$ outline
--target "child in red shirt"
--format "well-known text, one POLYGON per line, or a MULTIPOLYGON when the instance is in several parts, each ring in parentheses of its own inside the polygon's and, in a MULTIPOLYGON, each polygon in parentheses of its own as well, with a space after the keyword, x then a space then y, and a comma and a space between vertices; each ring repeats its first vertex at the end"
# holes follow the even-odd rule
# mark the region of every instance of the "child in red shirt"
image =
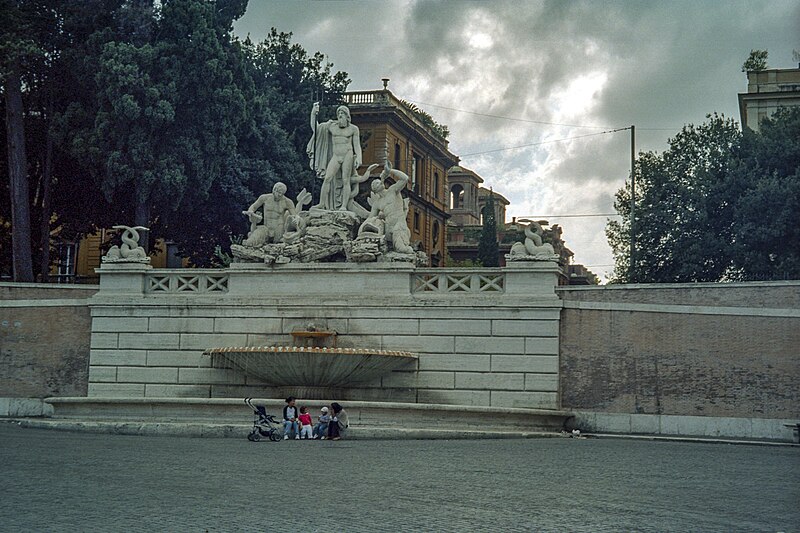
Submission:
POLYGON ((300 410, 300 415, 297 417, 302 427, 300 434, 300 438, 310 439, 314 437, 312 437, 312 419, 311 415, 307 411, 307 407, 301 405, 300 410))

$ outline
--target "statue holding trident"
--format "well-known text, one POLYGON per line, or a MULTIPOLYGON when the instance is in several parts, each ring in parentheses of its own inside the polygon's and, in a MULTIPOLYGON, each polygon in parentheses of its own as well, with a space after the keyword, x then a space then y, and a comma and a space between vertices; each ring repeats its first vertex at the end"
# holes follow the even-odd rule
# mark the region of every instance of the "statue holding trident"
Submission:
POLYGON ((352 125, 349 110, 345 105, 337 107, 337 119, 318 124, 316 118, 319 112, 319 102, 314 102, 309 119, 313 134, 306 149, 312 168, 318 178, 323 178, 319 204, 315 208, 327 210, 348 210, 353 196, 350 179, 357 175, 357 169, 362 163, 362 153, 358 126, 352 125))

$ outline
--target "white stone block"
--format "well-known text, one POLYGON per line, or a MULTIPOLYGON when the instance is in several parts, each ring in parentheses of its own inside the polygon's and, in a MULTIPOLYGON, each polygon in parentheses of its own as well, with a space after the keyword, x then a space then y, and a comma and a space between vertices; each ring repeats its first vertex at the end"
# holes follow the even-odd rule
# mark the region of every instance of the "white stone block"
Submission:
POLYGON ((137 318, 131 317, 92 317, 92 332, 110 332, 114 333, 121 332, 148 332, 148 319, 141 317, 137 318))
POLYGON ((245 378, 244 374, 238 371, 230 369, 200 368, 178 368, 178 382, 182 384, 245 384, 245 378))
POLYGON ((559 355, 559 341, 558 337, 549 338, 541 337, 529 337, 525 339, 525 354, 538 355, 559 355))
POLYGON ((491 405, 499 407, 527 408, 540 409, 558 409, 558 398, 556 393, 544 392, 522 392, 500 391, 491 391, 491 405))
MULTIPOLYGON (((348 319, 344 318, 327 318, 323 324, 326 329, 330 330, 335 331, 340 335, 344 335, 349 333, 348 326, 348 319)), ((293 330, 291 328, 287 328, 287 322, 289 321, 284 320, 284 331, 288 332, 293 330)))
POLYGON ((488 372, 490 369, 490 355, 484 355, 444 354, 426 354, 419 354, 419 362, 418 366, 420 371, 475 371, 479 372, 484 371, 488 372))
POLYGON ((660 433, 660 415, 634 414, 630 414, 630 432, 634 434, 639 434, 654 435, 660 433))
POLYGON ((350 318, 348 321, 348 334, 378 334, 386 332, 390 332, 397 335, 418 335, 419 331, 419 321, 415 319, 381 318, 370 319, 356 318, 350 318))
POLYGON ((118 348, 118 333, 92 333, 91 336, 90 347, 94 349, 95 348, 103 349, 104 348, 118 348))
MULTIPOLYGON (((389 349, 384 346, 382 337, 375 335, 348 335, 350 334, 337 336, 336 342, 338 347, 343 348, 383 349, 389 349)), ((400 348, 390 348, 393 349, 402 349, 400 348)))
POLYGON ((0 417, 28 417, 51 416, 53 411, 52 406, 43 402, 42 399, 34 398, 7 398, 0 398, 0 417))
POLYGON ((446 389, 453 389, 455 385, 455 372, 393 372, 382 378, 381 382, 382 387, 397 388, 423 388, 446 389))
POLYGON ((472 391, 421 389, 417 394, 419 403, 431 403, 475 406, 490 406, 490 391, 472 391))
POLYGON ((382 338, 382 348, 388 350, 402 350, 420 353, 420 352, 431 353, 453 353, 454 349, 454 338, 446 336, 421 336, 413 335, 409 336, 397 335, 384 335, 382 338))
POLYGON ((524 353, 525 345, 525 340, 522 338, 504 337, 456 337, 455 342, 455 353, 462 353, 493 354, 517 354, 524 353))
POLYGON ((631 432, 631 415, 623 413, 596 413, 594 431, 601 433, 614 433, 627 434, 631 432))
POLYGON ((178 379, 178 368, 170 367, 118 367, 117 374, 117 381, 123 383, 177 383, 178 379))
POLYGON ((148 333, 144 334, 124 333, 119 333, 119 348, 124 349, 177 349, 179 346, 179 334, 175 333, 148 333))
POLYGON ((111 366, 146 366, 146 350, 118 350, 92 349, 90 352, 90 365, 95 365, 100 366, 104 365, 111 366))
POLYGON ((113 366, 90 366, 89 369, 88 380, 90 383, 107 382, 116 382, 117 367, 113 366))
POLYGON ((524 374, 504 373, 470 373, 458 372, 456 375, 455 385, 456 389, 500 390, 524 390, 524 374))
POLYGON ((559 379, 557 374, 525 373, 525 381, 524 390, 530 391, 558 392, 559 379))
POLYGON ((179 350, 147 350, 147 366, 156 367, 166 366, 183 367, 211 367, 211 355, 204 355, 201 351, 179 350))
POLYGON ((496 336, 517 336, 524 337, 528 336, 535 337, 558 337, 559 333, 559 322, 556 320, 492 320, 491 327, 491 335, 496 336))
POLYGON ((451 320, 429 319, 422 319, 419 326, 421 335, 451 335, 455 336, 470 335, 482 335, 489 336, 491 333, 491 320, 451 320))
POLYGON ((149 332, 194 333, 210 333, 214 331, 214 318, 208 318, 166 317, 160 317, 156 318, 150 318, 149 323, 149 332))
POLYGON ((559 369, 559 365, 558 356, 518 355, 491 355, 491 372, 520 372, 543 373, 558 373, 559 369))
POLYGON ((164 384, 145 384, 145 396, 156 398, 206 398, 210 397, 210 385, 186 385, 164 384))
POLYGON ((223 318, 214 318, 214 331, 218 333, 240 333, 263 334, 278 334, 283 333, 282 328, 282 320, 276 317, 268 318, 223 318))
POLYGON ((185 350, 204 350, 212 348, 233 347, 242 347, 247 345, 247 334, 228 334, 216 333, 200 334, 182 333, 180 336, 180 349, 185 350))
POLYGON ((144 397, 144 384, 124 383, 88 383, 88 397, 114 397, 118 398, 127 397, 144 397))

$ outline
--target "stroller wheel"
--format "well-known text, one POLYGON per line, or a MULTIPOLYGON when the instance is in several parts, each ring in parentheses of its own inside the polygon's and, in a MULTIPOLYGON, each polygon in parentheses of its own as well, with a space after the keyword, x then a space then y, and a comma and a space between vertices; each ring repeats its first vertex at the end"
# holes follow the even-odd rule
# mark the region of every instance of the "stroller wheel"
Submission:
POLYGON ((276 442, 280 441, 283 439, 278 431, 272 431, 269 437, 271 441, 276 442))
POLYGON ((247 437, 249 441, 255 442, 260 440, 260 436, 258 430, 254 430, 250 433, 249 433, 247 437))

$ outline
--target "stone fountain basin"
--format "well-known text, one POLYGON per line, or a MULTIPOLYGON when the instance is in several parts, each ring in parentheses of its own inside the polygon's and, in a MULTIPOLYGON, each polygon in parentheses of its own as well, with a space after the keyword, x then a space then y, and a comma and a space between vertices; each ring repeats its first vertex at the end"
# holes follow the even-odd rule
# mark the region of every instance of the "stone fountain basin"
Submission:
MULTIPOLYGON (((418 360, 417 354, 401 351, 341 348, 269 346, 267 347, 231 347, 208 349, 205 353, 249 375, 259 378, 267 385, 284 386, 334 387, 342 387, 372 381, 397 369, 405 367, 418 360)), ((215 366, 219 366, 215 360, 215 366)))

